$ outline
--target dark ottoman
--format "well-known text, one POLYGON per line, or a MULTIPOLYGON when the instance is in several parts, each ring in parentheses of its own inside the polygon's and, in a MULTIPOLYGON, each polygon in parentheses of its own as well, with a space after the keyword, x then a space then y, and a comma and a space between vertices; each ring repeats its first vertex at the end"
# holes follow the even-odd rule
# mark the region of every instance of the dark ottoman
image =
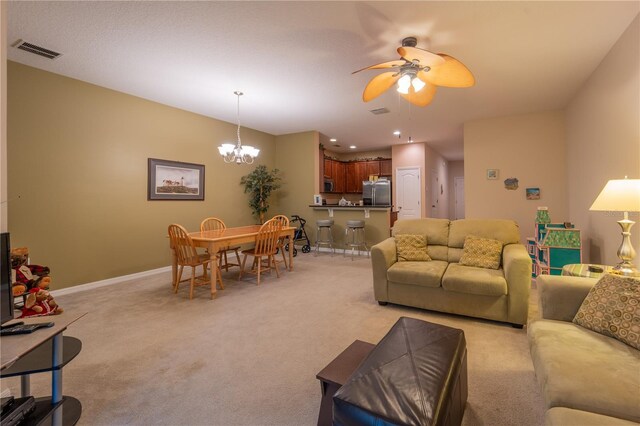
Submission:
POLYGON ((462 330, 410 318, 402 317, 376 346, 333 397, 333 424, 342 426, 363 425, 460 425, 467 398, 466 341, 462 330))

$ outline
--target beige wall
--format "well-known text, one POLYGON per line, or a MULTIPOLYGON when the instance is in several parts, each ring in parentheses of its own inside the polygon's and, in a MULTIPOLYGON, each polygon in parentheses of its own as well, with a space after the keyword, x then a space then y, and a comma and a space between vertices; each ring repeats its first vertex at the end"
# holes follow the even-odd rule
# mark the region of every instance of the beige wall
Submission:
POLYGON ((423 143, 412 143, 410 144, 393 145, 392 147, 393 189, 392 193, 393 205, 397 206, 396 194, 397 194, 396 186, 397 182, 396 175, 398 168, 409 167, 420 167, 420 188, 422 188, 421 195, 422 217, 427 217, 426 207, 428 198, 427 190, 425 184, 427 182, 425 174, 426 164, 426 152, 427 146, 423 143))
MULTIPOLYGON (((640 178, 640 18, 637 16, 568 106, 566 114, 567 144, 568 196, 570 218, 583 232, 584 261, 614 265, 619 262, 616 253, 621 241, 620 228, 616 221, 622 219, 622 213, 588 212, 589 208, 608 180, 624 178, 625 174, 630 178, 640 178)), ((631 229, 633 246, 640 253, 640 224, 631 229)), ((636 222, 640 222, 640 214, 634 213, 630 218, 636 222)), ((636 257, 635 264, 640 266, 640 259, 636 257)))
POLYGON ((318 184, 319 166, 319 132, 307 132, 277 136, 275 139, 277 156, 276 161, 276 168, 280 169, 283 180, 283 186, 275 195, 278 201, 279 213, 289 216, 296 214, 306 219, 313 210, 308 206, 313 203, 313 195, 318 193, 316 189, 318 184))
POLYGON ((431 148, 425 145, 426 187, 427 198, 428 202, 426 206, 426 214, 429 217, 442 218, 449 218, 449 200, 448 177, 448 165, 446 160, 437 152, 431 148), (431 207, 435 205, 435 212, 431 207), (435 186, 435 194, 432 189, 435 186), (435 185, 433 181, 435 178, 435 185))
POLYGON ((560 111, 553 111, 481 120, 465 123, 464 130, 464 146, 465 210, 467 218, 503 218, 516 220, 520 227, 522 242, 526 241, 526 237, 532 236, 537 206, 548 206, 552 222, 563 222, 569 220, 566 184, 564 114, 560 111), (541 195, 540 200, 526 200, 524 190, 528 187, 540 187, 541 195), (506 190, 503 181, 512 177, 519 178, 519 186, 517 190, 506 190), (499 169, 499 180, 486 180, 486 169, 499 169))
POLYGON ((455 216, 455 178, 460 177, 464 178, 464 161, 448 161, 449 170, 448 176, 449 194, 449 218, 452 220, 456 219, 455 216))
POLYGON ((145 100, 15 63, 8 62, 8 130, 9 228, 14 246, 28 246, 34 263, 51 266, 53 279, 52 288, 56 289, 166 266, 170 263, 166 230, 169 223, 179 223, 194 231, 204 217, 213 215, 221 218, 230 226, 253 223, 247 197, 238 181, 258 164, 275 167, 275 136, 243 128, 241 132, 243 141, 261 149, 259 159, 253 166, 225 164, 215 148, 222 142, 235 140, 235 125, 145 100), (205 201, 147 201, 147 161, 148 157, 205 164, 205 201))

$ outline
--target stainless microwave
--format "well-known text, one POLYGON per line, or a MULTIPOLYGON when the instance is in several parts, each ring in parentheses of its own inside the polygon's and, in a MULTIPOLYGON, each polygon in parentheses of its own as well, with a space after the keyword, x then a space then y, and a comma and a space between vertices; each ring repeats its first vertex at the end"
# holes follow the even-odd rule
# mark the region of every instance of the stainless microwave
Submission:
POLYGON ((324 178, 324 192, 333 192, 334 190, 334 183, 333 179, 329 178, 324 178))

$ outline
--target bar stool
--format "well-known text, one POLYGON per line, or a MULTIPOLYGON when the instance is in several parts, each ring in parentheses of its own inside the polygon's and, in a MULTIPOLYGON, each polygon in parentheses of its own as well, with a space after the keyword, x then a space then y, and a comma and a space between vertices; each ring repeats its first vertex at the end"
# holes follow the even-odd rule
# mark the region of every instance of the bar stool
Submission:
POLYGON ((334 223, 334 220, 328 219, 326 220, 317 220, 316 223, 317 227, 316 242, 316 257, 318 253, 320 245, 328 245, 332 250, 333 254, 335 253, 335 249, 333 245, 332 227, 334 223))
POLYGON ((345 247, 342 255, 346 257, 346 249, 351 247, 352 255, 352 261, 354 258, 354 250, 363 247, 369 257, 369 250, 366 245, 365 238, 365 220, 350 220, 346 222, 345 235, 345 247))

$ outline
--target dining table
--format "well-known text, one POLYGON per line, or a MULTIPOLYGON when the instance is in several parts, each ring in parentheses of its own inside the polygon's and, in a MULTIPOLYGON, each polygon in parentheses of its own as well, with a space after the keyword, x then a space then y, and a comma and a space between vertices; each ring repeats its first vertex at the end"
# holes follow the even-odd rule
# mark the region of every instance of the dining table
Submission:
MULTIPOLYGON (((231 227, 224 229, 194 232, 188 233, 196 247, 206 248, 212 260, 212 265, 216 265, 216 257, 221 248, 230 246, 255 242, 261 225, 248 225, 250 226, 231 227)), ((288 253, 289 257, 288 268, 291 272, 293 269, 293 247, 295 227, 283 227, 280 232, 281 237, 288 237, 289 247, 288 253)), ((217 280, 218 268, 212 266, 211 271, 211 298, 214 299, 217 294, 216 282, 217 280)), ((175 282, 177 278, 177 259, 174 250, 171 250, 172 254, 172 282, 175 282)))

